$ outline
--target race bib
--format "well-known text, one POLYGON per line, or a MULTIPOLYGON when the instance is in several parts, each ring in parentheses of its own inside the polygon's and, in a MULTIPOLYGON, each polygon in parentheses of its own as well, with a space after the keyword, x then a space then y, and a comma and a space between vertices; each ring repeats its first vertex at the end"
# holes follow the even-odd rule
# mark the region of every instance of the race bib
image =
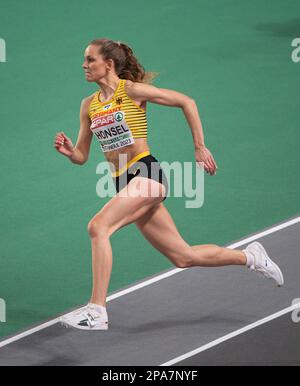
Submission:
POLYGON ((93 133, 96 137, 99 142, 103 152, 106 152, 119 149, 125 146, 131 145, 135 142, 131 131, 125 120, 125 112, 121 111, 117 111, 117 112, 102 116, 96 117, 92 120, 91 129, 93 133))

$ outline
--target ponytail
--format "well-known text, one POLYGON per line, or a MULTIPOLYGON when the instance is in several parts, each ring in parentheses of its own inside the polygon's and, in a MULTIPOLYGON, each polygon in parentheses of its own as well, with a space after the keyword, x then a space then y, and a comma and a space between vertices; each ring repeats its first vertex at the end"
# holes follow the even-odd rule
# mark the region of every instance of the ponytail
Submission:
POLYGON ((115 70, 120 79, 127 79, 135 82, 146 83, 150 84, 159 73, 157 72, 146 72, 143 66, 141 65, 130 47, 124 43, 118 41, 116 42, 112 40, 103 38, 104 39, 97 39, 90 42, 90 45, 95 45, 100 47, 99 53, 101 53, 105 60, 110 59, 114 61, 115 66, 115 70))

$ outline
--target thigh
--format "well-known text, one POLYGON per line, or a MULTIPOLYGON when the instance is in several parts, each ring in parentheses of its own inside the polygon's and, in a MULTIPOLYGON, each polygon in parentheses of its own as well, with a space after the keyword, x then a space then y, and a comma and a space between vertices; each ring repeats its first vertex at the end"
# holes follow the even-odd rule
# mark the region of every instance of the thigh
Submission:
POLYGON ((136 177, 130 181, 128 185, 124 188, 105 204, 101 210, 92 218, 89 224, 90 230, 102 230, 110 235, 122 227, 126 225, 134 222, 147 213, 149 209, 159 204, 163 198, 161 195, 151 196, 147 195, 147 191, 156 190, 159 183, 150 179, 140 177, 136 177))
POLYGON ((173 261, 173 262, 184 256, 189 256, 191 252, 191 248, 187 242, 182 237, 177 229, 175 224, 170 214, 162 202, 152 208, 146 213, 138 219, 135 223, 146 239, 158 250, 173 261))

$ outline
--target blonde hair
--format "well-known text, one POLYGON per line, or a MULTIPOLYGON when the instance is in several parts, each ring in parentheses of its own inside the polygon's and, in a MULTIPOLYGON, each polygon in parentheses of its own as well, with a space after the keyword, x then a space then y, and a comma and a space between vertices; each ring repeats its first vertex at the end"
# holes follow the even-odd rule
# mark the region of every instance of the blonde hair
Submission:
POLYGON ((145 72, 144 67, 140 64, 138 60, 135 56, 132 49, 127 45, 119 41, 115 41, 104 38, 92 40, 89 44, 98 46, 100 48, 99 53, 103 56, 105 60, 110 59, 114 60, 115 70, 120 79, 127 79, 135 82, 146 83, 150 84, 159 73, 157 72, 145 72))

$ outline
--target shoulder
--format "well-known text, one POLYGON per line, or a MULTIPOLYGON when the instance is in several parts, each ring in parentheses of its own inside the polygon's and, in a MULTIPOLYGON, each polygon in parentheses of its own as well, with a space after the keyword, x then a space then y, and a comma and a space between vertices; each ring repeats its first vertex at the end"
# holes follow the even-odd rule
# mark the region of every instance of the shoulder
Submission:
POLYGON ((133 100, 141 102, 149 102, 164 105, 178 107, 183 107, 187 104, 194 102, 193 99, 186 95, 177 91, 163 88, 159 88, 147 83, 131 82, 128 87, 129 91, 128 94, 133 100))
POLYGON ((124 88, 129 97, 131 97, 132 92, 134 92, 134 89, 136 82, 134 82, 130 80, 126 79, 124 86, 124 88))
POLYGON ((81 108, 83 109, 87 109, 88 111, 91 102, 96 95, 98 93, 96 92, 82 99, 81 104, 81 108))
POLYGON ((80 116, 83 118, 89 118, 89 111, 91 102, 97 93, 98 92, 93 93, 93 94, 86 97, 82 99, 80 109, 80 116))
POLYGON ((126 80, 125 86, 125 90, 129 97, 132 99, 141 101, 145 99, 145 96, 149 95, 150 92, 151 94, 151 90, 155 89, 155 87, 151 85, 144 83, 138 82, 134 82, 130 80, 126 80))
POLYGON ((82 103, 85 104, 89 104, 96 95, 97 95, 98 91, 96 92, 95 92, 92 94, 82 99, 82 103))

